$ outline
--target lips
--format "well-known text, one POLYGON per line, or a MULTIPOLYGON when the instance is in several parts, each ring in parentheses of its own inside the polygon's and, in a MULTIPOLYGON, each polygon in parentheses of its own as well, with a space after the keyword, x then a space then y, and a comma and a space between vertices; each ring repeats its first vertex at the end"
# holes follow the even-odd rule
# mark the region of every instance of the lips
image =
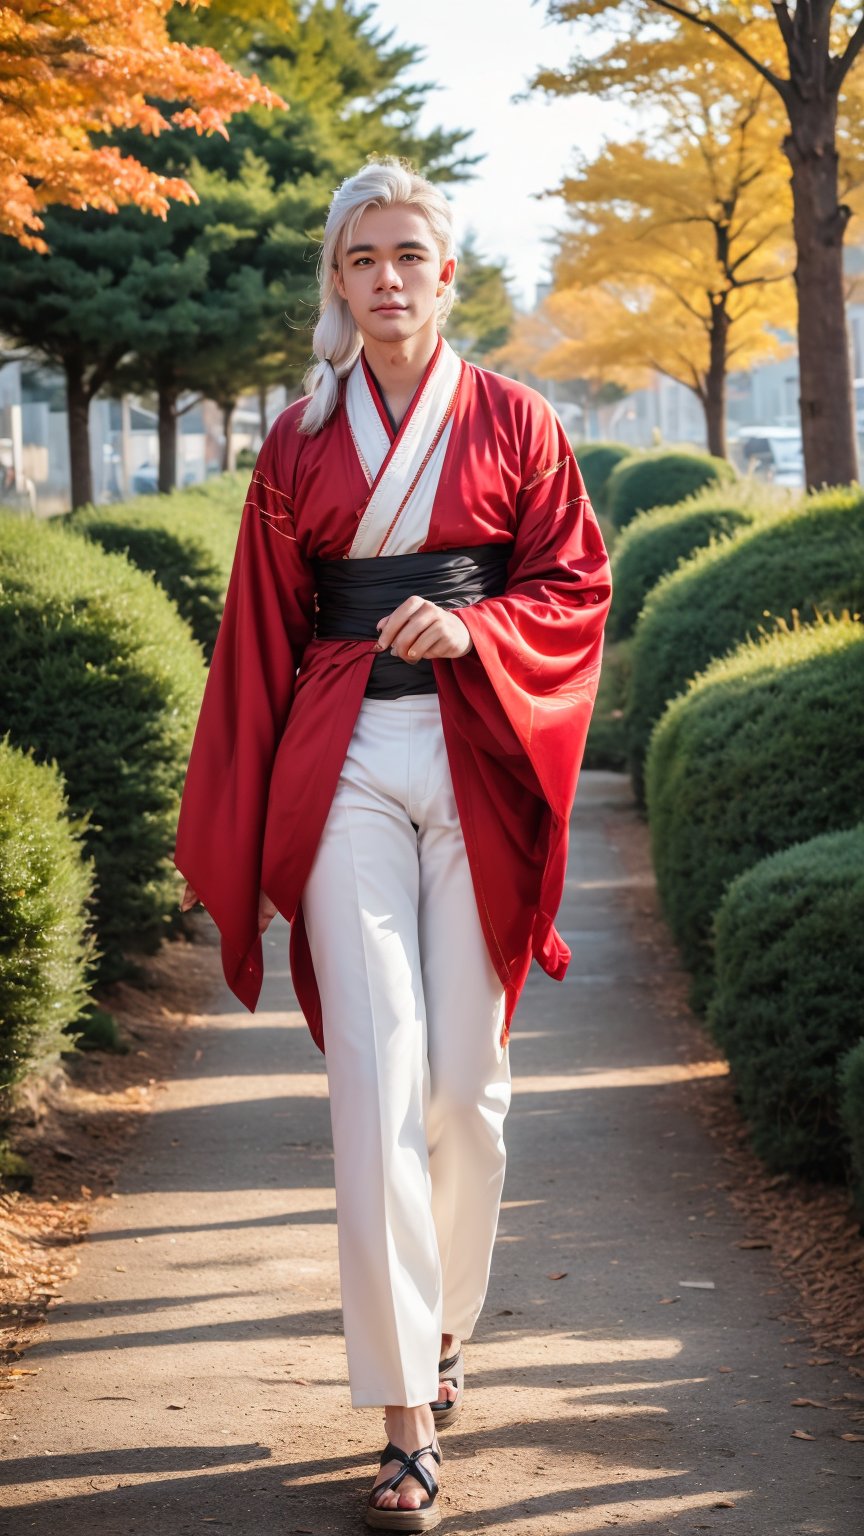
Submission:
POLYGON ((404 306, 396 304, 387 304, 376 307, 375 312, 394 313, 401 312, 405 312, 407 306, 404 306))

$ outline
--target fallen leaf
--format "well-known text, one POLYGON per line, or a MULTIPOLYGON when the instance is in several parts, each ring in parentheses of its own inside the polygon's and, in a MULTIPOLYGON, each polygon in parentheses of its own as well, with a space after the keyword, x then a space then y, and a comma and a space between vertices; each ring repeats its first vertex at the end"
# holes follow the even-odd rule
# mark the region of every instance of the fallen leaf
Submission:
POLYGON ((738 1240, 734 1245, 740 1249, 769 1249, 773 1246, 770 1241, 760 1238, 738 1240))
POLYGON ((717 1368, 720 1373, 731 1373, 733 1368, 725 1365, 717 1368))
POLYGON ((168 1409, 181 1410, 185 1409, 187 1405, 185 1402, 171 1402, 166 1405, 168 1409))
POLYGON ((293 1384, 304 1385, 308 1385, 309 1383, 306 1379, 300 1378, 288 1378, 288 1381, 293 1384))
POLYGON ((793 1430, 790 1437, 809 1441, 813 1441, 817 1438, 804 1430, 793 1430))
POLYGON ((845 1432, 840 1435, 841 1439, 848 1442, 864 1442, 864 1434, 859 1434, 851 1432, 845 1432))
POLYGON ((799 1397, 791 1401, 790 1405, 796 1407, 809 1407, 821 1409, 826 1409, 829 1405, 822 1402, 804 1397, 799 1397))
POLYGON ((126 1266, 121 1264, 116 1264, 114 1268, 116 1272, 126 1272, 126 1266))
POLYGON ((681 1299, 677 1297, 668 1297, 660 1298, 659 1303, 664 1305, 677 1303, 681 1299))
POLYGON ((567 1275, 568 1272, 564 1271, 560 1272, 552 1272, 547 1274, 547 1278, 551 1280, 559 1280, 567 1275))

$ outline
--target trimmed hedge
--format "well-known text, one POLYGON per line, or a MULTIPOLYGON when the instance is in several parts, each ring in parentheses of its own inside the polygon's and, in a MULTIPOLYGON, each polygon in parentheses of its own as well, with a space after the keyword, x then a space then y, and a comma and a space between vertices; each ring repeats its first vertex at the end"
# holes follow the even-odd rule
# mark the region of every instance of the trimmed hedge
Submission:
POLYGON ((841 1090, 840 1111, 845 1140, 845 1152, 851 1178, 853 1196, 860 1215, 864 1220, 864 1037, 845 1057, 840 1065, 840 1080, 841 1090))
POLYGON ((661 449, 636 455, 620 462, 611 473, 606 490, 607 509, 615 528, 622 529, 640 512, 677 503, 711 482, 730 482, 737 479, 736 471, 728 461, 695 451, 661 449))
POLYGON ((626 694, 630 641, 605 645, 598 689, 589 727, 582 767, 620 772, 626 771, 627 760, 623 705, 626 694))
POLYGON ((663 904, 686 963, 694 973, 693 1005, 704 1006, 711 987, 711 922, 728 882, 769 854, 824 832, 851 827, 864 816, 864 625, 848 618, 777 632, 717 660, 668 706, 652 737, 645 773, 654 864, 663 904))
POLYGON ((749 479, 725 486, 709 485, 682 502, 641 513, 625 528, 613 551, 614 591, 607 629, 610 639, 621 639, 631 634, 649 592, 665 574, 673 570, 697 549, 729 536, 783 509, 788 500, 749 479))
POLYGON ((648 597, 635 631, 627 704, 628 757, 637 797, 642 797, 644 760, 652 729, 669 700, 682 690, 688 679, 746 638, 757 635, 770 614, 790 619, 796 611, 805 622, 820 611, 864 608, 864 491, 858 486, 824 491, 719 543, 700 550, 660 581, 648 597))
POLYGON ((201 503, 228 513, 238 525, 249 484, 250 474, 245 472, 227 472, 212 476, 208 479, 183 489, 182 496, 194 504, 201 503))
MULTIPOLYGON (((714 917, 715 986, 707 1022, 730 1061, 742 1110, 751 1124, 754 1147, 773 1168, 813 1177, 841 1178, 848 1160, 841 1122, 840 1060, 864 1035, 864 824, 852 830, 821 835, 763 860, 732 881, 714 917)), ((864 1154, 864 1057, 859 1084, 855 1070, 851 1096, 861 1095, 860 1150, 864 1154)))
POLYGON ((171 859, 180 793, 205 678, 202 651, 164 591, 120 555, 110 554, 64 527, 0 518, 0 714, 15 744, 32 749, 37 759, 58 761, 74 817, 91 814, 84 843, 95 860, 97 883, 96 926, 102 955, 101 979, 121 973, 124 949, 153 950, 177 908, 176 876, 171 859))
POLYGON ((238 533, 243 494, 237 490, 236 477, 231 477, 231 486, 214 489, 212 481, 199 490, 173 492, 169 496, 143 497, 126 504, 80 508, 66 519, 71 527, 110 552, 125 553, 138 569, 151 573, 175 603, 210 659, 220 621, 238 533))
POLYGON ((33 1066, 59 1048, 64 1027, 78 1018, 86 1002, 88 971, 93 959, 93 941, 87 930, 86 908, 92 892, 93 876, 90 862, 82 858, 82 827, 69 819, 61 777, 55 765, 39 765, 5 740, 0 741, 0 1090, 5 1090, 33 1066))
POLYGON ((626 445, 612 442, 586 442, 575 450, 577 460, 592 506, 597 513, 606 515, 608 511, 606 498, 609 479, 617 464, 632 457, 634 450, 626 445))

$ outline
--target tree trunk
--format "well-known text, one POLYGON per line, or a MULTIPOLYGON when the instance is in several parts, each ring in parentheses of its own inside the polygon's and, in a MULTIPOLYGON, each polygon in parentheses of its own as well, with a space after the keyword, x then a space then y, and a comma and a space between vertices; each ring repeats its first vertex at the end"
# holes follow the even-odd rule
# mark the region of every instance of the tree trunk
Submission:
POLYGON ((177 477, 177 395, 174 386, 160 385, 158 392, 158 440, 159 456, 158 487, 159 493, 168 493, 175 488, 177 477))
POLYGON ((727 458, 726 425, 726 402, 727 356, 729 321, 727 303, 728 295, 722 294, 713 297, 710 337, 710 360, 705 382, 705 396, 703 402, 706 421, 707 443, 709 453, 721 458, 727 458))
POLYGON ((258 392, 259 414, 259 430, 262 441, 266 438, 268 430, 267 411, 267 397, 268 391, 266 385, 259 385, 258 392))
POLYGON ((222 405, 223 433, 223 439, 222 468, 223 472, 230 470, 232 457, 232 431, 233 417, 237 401, 232 401, 222 405))
POLYGON ((793 98, 789 103, 791 130, 783 145, 792 169, 793 216, 797 255, 795 278, 797 291, 801 426, 807 488, 850 483, 857 479, 857 450, 843 271, 843 238, 851 210, 838 202, 838 157, 835 146, 836 101, 823 99, 808 100, 793 98))
POLYGON ((93 489, 89 434, 89 417, 90 395, 85 383, 84 365, 78 357, 65 359, 70 475, 71 505, 73 509, 91 503, 93 499, 93 489))

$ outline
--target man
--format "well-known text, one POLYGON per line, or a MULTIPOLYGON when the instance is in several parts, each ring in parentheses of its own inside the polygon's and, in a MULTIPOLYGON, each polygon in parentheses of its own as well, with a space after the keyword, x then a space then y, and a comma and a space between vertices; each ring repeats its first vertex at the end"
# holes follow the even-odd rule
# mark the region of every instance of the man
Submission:
POLYGON ((608 560, 571 448, 553 411, 535 391, 459 360, 438 331, 452 305, 455 264, 449 206, 440 191, 397 161, 381 161, 342 183, 327 218, 321 268, 321 306, 306 397, 283 412, 267 436, 254 473, 186 782, 175 859, 188 882, 184 907, 201 898, 220 928, 225 976, 238 998, 254 1010, 262 979, 261 933, 278 909, 291 921, 291 974, 313 1038, 326 1055, 333 1135, 342 1299, 353 1404, 383 1403, 388 1441, 365 1518, 373 1527, 421 1530, 437 1523, 438 1428, 452 1420, 462 1403, 462 1351, 484 1302, 504 1175, 503 1121, 510 1101, 508 1031, 532 957, 560 980, 570 956, 553 923, 563 888, 569 817, 596 689, 611 590, 608 560))

